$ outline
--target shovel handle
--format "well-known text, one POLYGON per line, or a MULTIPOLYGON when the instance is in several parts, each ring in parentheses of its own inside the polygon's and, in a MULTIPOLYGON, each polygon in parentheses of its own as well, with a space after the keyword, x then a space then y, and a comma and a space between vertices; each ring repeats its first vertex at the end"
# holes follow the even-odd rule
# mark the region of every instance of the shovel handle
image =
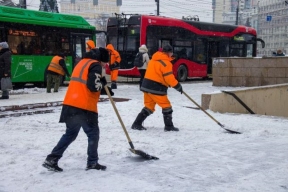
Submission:
POLYGON ((107 86, 106 84, 104 87, 104 88, 106 92, 106 93, 108 96, 110 101, 117 116, 120 123, 127 138, 130 146, 133 150, 134 148, 133 144, 132 142, 127 131, 123 122, 117 109, 112 97, 111 96, 111 95, 107 86))
POLYGON ((222 127, 224 126, 219 122, 207 112, 205 111, 207 110, 205 110, 197 103, 185 92, 183 90, 183 94, 192 102, 200 109, 213 120, 219 125, 222 127))

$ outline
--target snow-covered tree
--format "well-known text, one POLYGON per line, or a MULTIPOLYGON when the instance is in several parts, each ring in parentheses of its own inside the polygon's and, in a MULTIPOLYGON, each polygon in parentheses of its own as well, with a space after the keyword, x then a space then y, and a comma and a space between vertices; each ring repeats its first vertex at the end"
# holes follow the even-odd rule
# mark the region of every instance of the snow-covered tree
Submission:
POLYGON ((20 7, 20 5, 12 2, 12 0, 0 0, 0 5, 5 6, 16 7, 20 7))
POLYGON ((39 9, 41 11, 52 12, 59 13, 58 8, 57 0, 40 0, 40 4, 39 9))

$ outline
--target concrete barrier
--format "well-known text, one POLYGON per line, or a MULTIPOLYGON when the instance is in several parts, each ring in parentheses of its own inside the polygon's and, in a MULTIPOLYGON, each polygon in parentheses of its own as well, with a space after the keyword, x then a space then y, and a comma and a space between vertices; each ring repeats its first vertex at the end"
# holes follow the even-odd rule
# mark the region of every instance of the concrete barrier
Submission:
POLYGON ((245 87, 260 86, 277 84, 288 83, 288 57, 276 57, 254 58, 231 57, 223 58, 213 58, 212 74, 213 80, 213 86, 229 86, 238 87, 243 86, 245 87))
MULTIPOLYGON (((277 116, 288 117, 288 83, 284 84, 270 85, 269 86, 253 87, 243 90, 229 91, 236 95, 248 108, 256 114, 273 116, 277 116)), ((220 92, 221 93, 202 94, 202 98, 201 105, 204 109, 209 109, 215 112, 226 113, 251 113, 232 96, 226 93, 220 92)))

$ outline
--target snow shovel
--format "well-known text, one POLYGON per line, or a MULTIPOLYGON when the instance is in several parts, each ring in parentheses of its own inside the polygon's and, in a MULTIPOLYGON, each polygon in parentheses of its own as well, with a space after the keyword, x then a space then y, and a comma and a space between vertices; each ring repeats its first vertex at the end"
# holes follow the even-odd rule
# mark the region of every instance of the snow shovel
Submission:
POLYGON ((219 122, 214 118, 205 110, 190 97, 183 91, 183 94, 198 107, 200 108, 198 109, 200 109, 213 120, 222 128, 226 130, 228 133, 235 134, 242 134, 239 132, 235 131, 225 128, 225 126, 219 122))
POLYGON ((105 85, 104 88, 114 109, 115 112, 121 125, 126 136, 129 144, 131 148, 129 150, 133 153, 142 157, 147 160, 158 160, 159 158, 148 154, 140 150, 137 150, 135 149, 133 144, 126 129, 124 124, 116 107, 114 102, 108 89, 107 85, 105 85))

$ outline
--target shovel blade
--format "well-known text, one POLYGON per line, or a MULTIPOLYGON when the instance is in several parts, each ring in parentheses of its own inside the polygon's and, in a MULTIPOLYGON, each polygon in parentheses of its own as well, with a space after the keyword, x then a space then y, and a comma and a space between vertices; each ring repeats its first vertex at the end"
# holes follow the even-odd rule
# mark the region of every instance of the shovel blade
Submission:
POLYGON ((241 134, 241 132, 234 131, 226 128, 224 128, 228 133, 235 134, 241 134))
POLYGON ((136 150, 131 148, 129 150, 133 153, 142 157, 147 160, 158 160, 159 158, 155 156, 150 155, 140 150, 136 150))

